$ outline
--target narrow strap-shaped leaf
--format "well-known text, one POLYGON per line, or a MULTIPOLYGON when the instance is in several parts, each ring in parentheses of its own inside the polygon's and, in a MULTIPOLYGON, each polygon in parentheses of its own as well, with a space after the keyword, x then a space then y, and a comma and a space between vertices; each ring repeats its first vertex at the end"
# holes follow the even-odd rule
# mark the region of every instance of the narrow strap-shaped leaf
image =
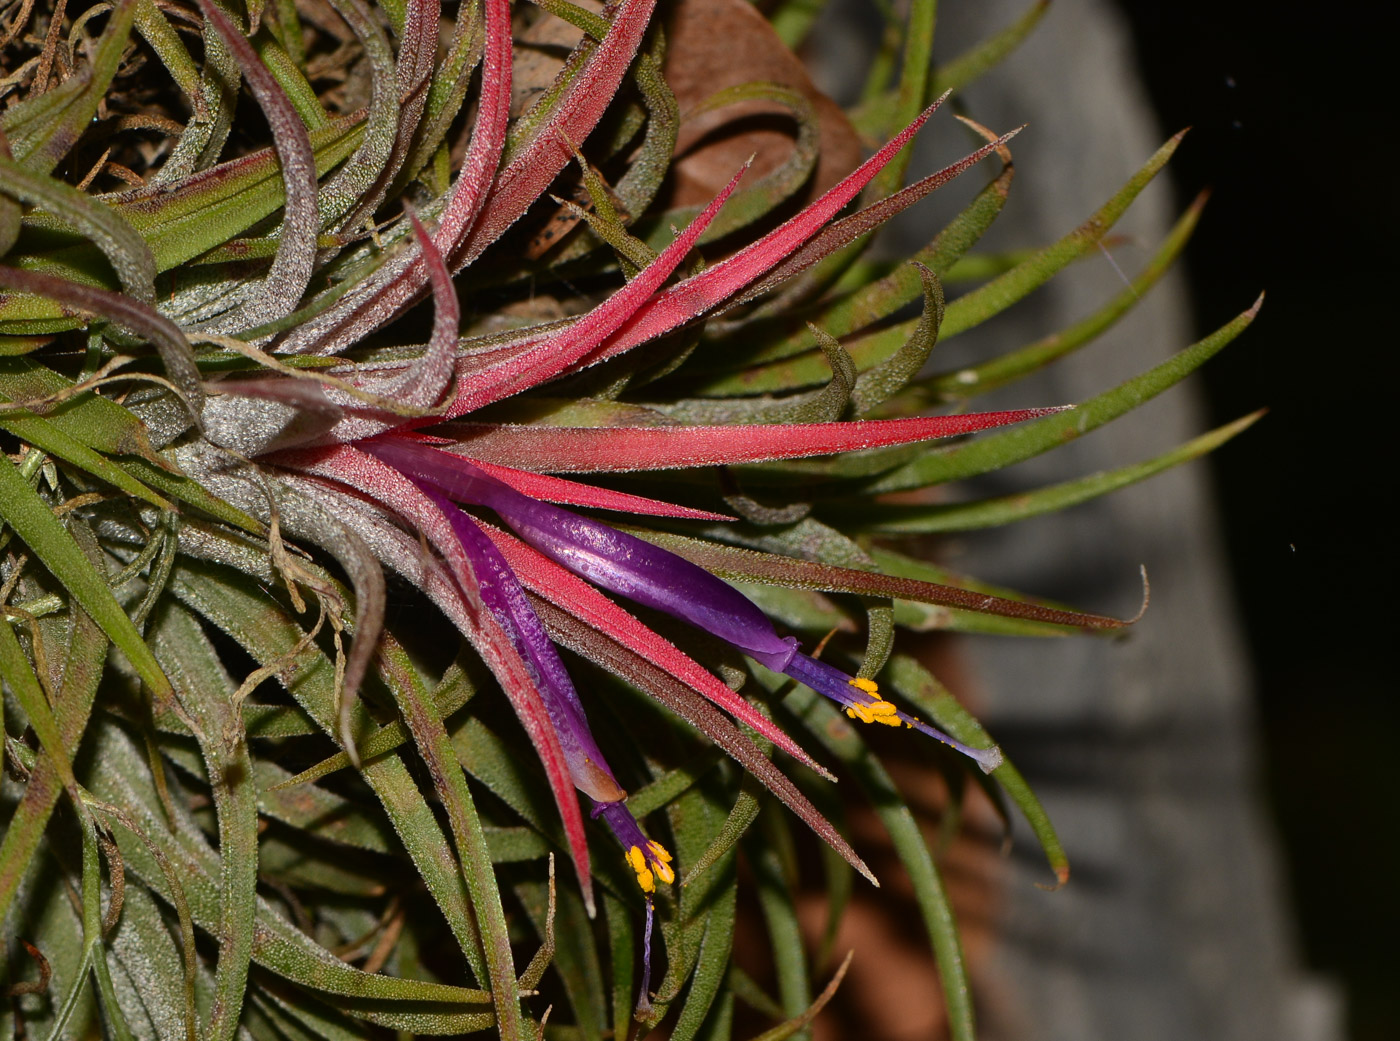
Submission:
POLYGON ((1101 334, 1135 306, 1170 267, 1192 235, 1208 195, 1203 191, 1189 206, 1145 268, 1120 292, 1097 312, 1067 328, 1019 349, 1006 353, 974 366, 932 374, 916 384, 909 399, 901 399, 901 405, 918 407, 925 402, 963 400, 1011 383, 1076 350, 1101 334))
POLYGON ((767 928, 781 1005, 786 1015, 797 1016, 810 1004, 811 998, 806 953, 790 887, 795 880, 789 873, 782 851, 791 849, 791 837, 784 817, 771 814, 765 818, 759 833, 751 834, 747 842, 761 911, 767 928))
MULTIPOLYGON (((80 744, 105 664, 108 640, 101 630, 81 608, 74 608, 70 641, 54 708, 60 752, 70 757, 80 744)), ((0 843, 0 920, 4 919, 31 857, 43 836, 45 827, 65 782, 60 765, 54 762, 46 749, 31 772, 22 797, 9 820, 0 843)), ((16 683, 28 682, 17 659, 14 663, 16 683)), ((100 552, 90 534, 83 536, 91 551, 100 552)), ((7 662, 5 673, 9 676, 12 669, 7 662)))
POLYGON ((1255 423, 1264 413, 1260 410, 1189 441, 1151 460, 1028 491, 984 500, 923 506, 868 505, 855 512, 839 506, 822 511, 840 519, 841 530, 860 530, 882 534, 918 534, 970 530, 1003 525, 1073 507, 1148 478, 1180 464, 1208 454, 1255 423))
POLYGON ((815 737, 845 763, 884 825, 910 877, 918 906, 937 958, 951 1034, 956 1041, 972 1041, 975 1037, 974 1011, 965 961, 950 902, 937 868, 913 814, 891 778, 854 729, 835 708, 808 689, 799 687, 787 696, 783 705, 801 718, 815 737))
POLYGON ((448 816, 477 919, 486 958, 498 1030, 503 1038, 521 1037, 522 1022, 520 1002, 506 921, 487 845, 465 776, 431 697, 427 696, 407 654, 391 640, 380 650, 387 674, 395 678, 398 706, 428 769, 448 816))
POLYGON ((174 82, 188 98, 196 120, 208 120, 209 115, 201 87, 200 71, 178 34, 154 0, 136 0, 134 25, 136 29, 155 52, 174 82))
POLYGON ((0 426, 27 443, 80 469, 110 484, 133 497, 141 499, 165 511, 172 508, 166 500, 126 472, 66 433, 59 427, 43 418, 25 410, 0 411, 0 426))
MULTIPOLYGON (((486 992, 425 981, 365 973, 341 961, 312 940, 260 899, 254 940, 254 961, 302 987, 337 996, 337 1005, 357 1017, 372 1018, 354 1004, 357 999, 377 1002, 373 1018, 389 1025, 413 1023, 418 1007, 484 1006, 491 999, 486 992), (395 1015, 395 1005, 404 1002, 404 1012, 395 1015)), ((174 841, 165 844, 166 855, 175 863, 196 924, 212 933, 218 916, 217 858, 193 823, 181 816, 174 841)), ((131 765, 130 773, 107 772, 94 780, 94 793, 122 809, 126 815, 152 835, 168 831, 152 790, 140 796, 133 785, 142 768, 140 754, 126 739, 110 736, 102 745, 107 754, 117 754, 131 765)), ((120 842, 123 859, 128 868, 154 890, 166 897, 166 879, 148 849, 140 842, 120 842)), ((476 1021, 478 1030, 481 1016, 458 1012, 463 1021, 476 1021)), ((463 1024, 461 1030, 474 1028, 463 1024)))
POLYGON ((156 647, 171 668, 176 695, 198 727, 196 731, 207 770, 218 824, 220 875, 219 915, 214 933, 219 949, 207 1034, 211 1041, 231 1041, 237 1033, 254 946, 258 875, 258 810, 252 763, 240 717, 226 676, 219 677, 223 682, 211 683, 209 678, 222 672, 194 617, 177 605, 166 611, 152 635, 156 647))
POLYGON ((127 659, 158 701, 172 694, 170 685, 155 657, 113 594, 105 579, 86 558, 71 535, 7 457, 0 460, 0 514, 43 564, 92 617, 127 659))
MULTIPOLYGON (((276 211, 285 202, 278 155, 269 147, 192 174, 173 184, 153 183, 113 198, 113 208, 146 239, 159 271, 167 271, 232 239, 276 211)), ((364 121, 347 116, 309 134, 318 176, 354 153, 365 131, 364 121)))
POLYGON ((279 84, 226 14, 211 0, 198 0, 201 11, 227 43, 269 124, 282 175, 284 216, 276 253, 266 280, 240 305, 236 313, 220 319, 219 328, 232 328, 260 324, 283 317, 296 307, 310 279, 316 251, 317 219, 317 169, 307 128, 279 84))
POLYGON ((61 782, 70 792, 76 793, 77 785, 67 751, 62 742, 61 732, 35 672, 18 641, 8 620, 0 616, 0 669, 40 743, 53 764, 61 782))
POLYGON ((676 1041, 694 1041, 721 991, 733 956, 734 934, 737 915, 737 856, 731 852, 722 856, 714 870, 714 896, 706 903, 701 937, 694 971, 686 998, 670 1035, 676 1041))
POLYGON ((767 235, 695 276, 682 281, 653 297, 624 327, 587 360, 589 365, 619 354, 694 319, 720 305, 758 279, 813 236, 852 199, 897 155, 934 111, 932 107, 913 121, 862 165, 801 212, 767 235))
POLYGON ((656 259, 624 286, 559 335, 541 342, 530 350, 510 358, 503 364, 480 371, 469 371, 458 382, 458 394, 447 411, 448 416, 458 416, 557 376, 586 356, 628 321, 642 303, 652 296, 686 257, 734 191, 747 166, 745 166, 672 243, 659 253, 656 259))
POLYGON ((611 102, 634 57, 650 21, 656 0, 623 0, 612 12, 612 25, 606 37, 596 46, 583 69, 570 83, 548 123, 508 163, 497 179, 496 189, 456 259, 457 268, 474 259, 522 215, 572 157, 567 142, 582 143, 611 102))
MULTIPOLYGON (((421 128, 411 141, 411 148, 390 191, 400 189, 408 178, 417 176, 433 158, 460 112, 473 77, 473 67, 482 59, 483 13, 481 5, 473 4, 469 10, 456 18, 452 37, 445 57, 434 66, 421 128)), ((431 44, 434 55, 437 47, 435 35, 431 44)), ((399 59, 403 62, 405 57, 401 43, 399 59)))
POLYGON ((97 393, 74 394, 75 383, 46 366, 27 358, 0 359, 0 396, 26 406, 87 447, 109 454, 136 455, 153 462, 157 460, 144 423, 130 411, 97 393))
POLYGON ((916 376, 927 360, 937 342, 944 315, 944 296, 942 286, 935 273, 922 265, 917 265, 923 285, 924 311, 917 325, 906 343, 889 358, 860 374, 852 396, 853 410, 860 415, 871 413, 900 390, 916 376))
POLYGON ((1031 409, 961 415, 826 423, 737 426, 620 427, 599 428, 457 424, 449 429, 463 450, 491 462, 538 472, 621 472, 734 464, 845 453, 961 435, 1043 416, 1058 409, 1031 409))
POLYGON ((936 95, 946 90, 958 90, 979 78, 1009 55, 1033 30, 1050 5, 1050 0, 1033 0, 1026 11, 1006 26, 949 61, 936 63, 931 92, 936 95))
MULTIPOLYGON (((461 669, 459 663, 450 669, 433 695, 439 715, 445 719, 462 707, 476 693, 476 687, 461 669)), ((383 755, 410 740, 410 736, 402 720, 396 720, 378 728, 358 743, 362 758, 367 761, 383 755)), ((308 768, 273 785, 272 789, 282 789, 309 783, 352 765, 348 754, 340 752, 308 768)))
POLYGON ((670 534, 627 528, 639 537, 649 540, 723 577, 770 583, 791 588, 854 593, 903 599, 1088 630, 1115 630, 1129 623, 1114 618, 1065 610, 1032 602, 1013 600, 966 588, 899 577, 874 571, 840 566, 670 534))
POLYGON ((134 458, 116 462, 117 466, 130 473, 138 480, 164 493, 172 499, 185 503, 233 527, 255 535, 266 535, 267 527, 258 519, 211 494, 198 480, 151 464, 145 459, 134 458))
MULTIPOLYGON (((761 219, 777 208, 807 183, 818 162, 820 146, 820 121, 812 102, 797 89, 773 83, 754 82, 738 84, 719 91, 685 113, 682 125, 705 113, 741 102, 766 102, 786 108, 797 125, 798 133, 792 149, 783 162, 755 183, 736 193, 730 204, 700 240, 704 243, 714 242, 761 219)), ((666 229, 688 214, 686 210, 669 210, 655 218, 658 228, 648 239, 652 246, 662 246, 666 229)), ((742 111, 755 116, 754 106, 749 103, 742 111)))
MULTIPOLYGON (((1088 219, 1058 241, 1034 253, 1012 269, 947 304, 940 332, 943 341, 964 332, 1011 306, 1098 244, 1171 157, 1185 132, 1168 139, 1128 181, 1088 219)), ((839 337, 871 324, 915 299, 921 288, 917 269, 902 267, 885 279, 862 287, 823 312, 816 319, 827 332, 839 337)), ((776 366, 770 371, 747 371, 742 376, 742 393, 753 394, 816 382, 815 358, 805 360, 806 366, 776 366)), ((969 242, 951 226, 915 258, 941 274, 950 262, 961 256, 969 242)), ((861 345, 847 344, 860 363, 862 347, 875 357, 884 357, 911 334, 918 322, 911 320, 886 328, 861 345)), ((782 357, 813 345, 806 333, 797 333, 764 353, 763 357, 782 357)), ((707 394, 736 393, 734 378, 705 385, 707 394)), ((997 199, 988 197, 992 216, 1001 209, 997 199)))
MULTIPOLYGON (((445 204, 433 242, 452 266, 459 266, 455 259, 466 236, 475 226, 487 200, 505 142, 509 110, 511 61, 510 19, 507 0, 484 0, 487 24, 481 99, 467 156, 445 204)), ((408 306, 428 283, 429 275, 416 250, 409 250, 387 262, 318 316, 289 332, 282 345, 287 352, 332 354, 360 339, 408 306)))
MULTIPOLYGON (((916 269, 902 265, 884 279, 872 282, 860 264, 854 266, 830 289, 831 304, 808 316, 809 322, 840 338, 875 321, 877 316, 891 313, 903 304, 890 302, 887 297, 910 303, 918 293, 916 269)), ((1002 170, 910 261, 925 265, 941 279, 968 253, 999 215, 1009 195, 1016 167, 1004 161, 1002 170)), ((737 376, 727 375, 703 382, 694 392, 710 395, 753 394, 811 383, 811 378, 769 378, 761 365, 809 352, 814 341, 805 327, 775 340, 761 334, 756 338, 767 341, 756 347, 744 343, 741 350, 732 350, 716 355, 716 367, 732 369, 737 359, 749 367, 737 376), (734 379, 743 381, 744 390, 735 390, 734 379)), ((789 326, 790 292, 798 300, 805 300, 803 280, 799 280, 788 290, 756 308, 754 319, 772 318, 782 328, 789 326)), ((872 207, 872 211, 901 198, 902 194, 918 187, 918 183, 872 207)), ((905 323, 893 335, 902 343, 913 323, 905 323)), ((859 349, 860 341, 847 341, 848 347, 859 349)), ((761 321, 755 321, 755 332, 763 328, 761 321)), ((859 212, 846 220, 858 220, 859 212)), ((807 359, 797 358, 794 365, 807 359)))
POLYGON ((473 459, 473 463, 490 475, 530 497, 566 505, 609 510, 631 514, 698 520, 726 521, 734 519, 726 515, 704 510, 681 506, 606 488, 587 485, 577 482, 473 459))
MULTIPOLYGON (((990 747, 992 741, 980 724, 925 668, 912 658, 898 655, 891 660, 889 674, 892 686, 938 724, 959 739, 976 747, 990 747)), ((1004 759, 992 774, 1022 811, 1036 836, 1060 885, 1068 882, 1070 871, 1068 859, 1054 827, 1040 802, 1012 763, 1004 759)))
POLYGON ((872 493, 887 492, 966 478, 1038 455, 1091 431, 1128 412, 1182 380, 1239 335, 1252 322, 1263 302, 1262 295, 1249 309, 1218 330, 1146 372, 1063 413, 1034 421, 1016 430, 1003 432, 967 444, 935 450, 871 482, 867 489, 872 493))
MULTIPOLYGON (((475 952, 480 943, 470 917, 460 871, 442 852, 446 838, 399 755, 384 754, 362 765, 364 776, 375 792, 463 950, 475 952)), ((209 572, 186 565, 177 570, 172 590, 192 607, 242 644, 261 664, 275 664, 297 644, 301 632, 242 575, 214 582, 209 572)), ((338 712, 334 699, 334 666, 315 648, 303 652, 311 661, 298 670, 292 692, 325 732, 336 733, 338 712)))
POLYGON ((982 147, 960 160, 847 217, 832 222, 755 284, 735 299, 733 307, 748 302, 802 272, 839 249, 874 230, 1005 145, 1019 133, 1019 128, 982 147))
POLYGON ((945 340, 972 328, 1006 308, 1046 282, 1059 271, 1099 243, 1136 198, 1171 158, 1184 136, 1184 130, 1167 140, 1125 184, 1086 221, 1055 243, 1043 249, 1010 271, 958 298, 948 305, 942 335, 945 340))
POLYGON ((122 216, 119 211, 75 188, 45 175, 26 169, 18 163, 0 154, 0 192, 28 204, 40 207, 91 240, 107 258, 126 292, 140 302, 149 304, 155 300, 154 280, 156 265, 151 249, 139 233, 122 216))
POLYGON ((28 170, 40 175, 49 174, 71 150, 97 113, 119 68, 129 37, 136 10, 135 0, 119 0, 113 5, 108 25, 93 53, 91 69, 70 79, 78 84, 76 91, 64 92, 63 104, 55 106, 43 103, 43 95, 10 109, 5 115, 4 126, 10 137, 15 157, 28 170), (44 114, 41 118, 25 122, 22 131, 15 125, 23 118, 25 105, 40 107, 44 114))
MULTIPOLYGON (((386 35, 363 0, 334 0, 332 5, 349 26, 363 49, 370 68, 370 96, 364 137, 355 152, 321 189, 318 202, 319 222, 322 228, 334 227, 347 232, 357 229, 383 202, 396 169, 394 163, 396 142, 403 138, 399 123, 414 118, 406 133, 411 137, 422 102, 403 110, 399 106, 396 82, 401 85, 406 78, 401 69, 397 74, 394 55, 386 35)), ((399 60, 402 64, 413 52, 405 40, 399 60)))
POLYGON ((104 317, 140 336, 156 348, 171 380, 197 425, 201 422, 204 397, 203 384, 194 360, 193 351, 180 328, 149 305, 130 295, 116 293, 38 272, 0 266, 0 286, 9 286, 52 298, 68 306, 104 317))

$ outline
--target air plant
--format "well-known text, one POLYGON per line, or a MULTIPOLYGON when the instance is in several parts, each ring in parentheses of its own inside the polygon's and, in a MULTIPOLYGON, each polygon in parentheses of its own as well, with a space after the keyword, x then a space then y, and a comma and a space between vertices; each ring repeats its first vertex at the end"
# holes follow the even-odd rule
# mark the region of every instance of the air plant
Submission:
MULTIPOLYGON (((5 756, 0 1030, 34 1036, 344 1038, 476 1032, 597 1038, 667 1021, 673 1039, 729 1034, 734 997, 786 1021, 764 1035, 777 1041, 810 1023, 840 977, 813 1003, 803 957, 780 966, 781 1003, 729 969, 742 857, 757 863, 791 840, 786 819, 752 830, 761 806, 782 803, 832 852, 822 863, 835 922, 853 871, 877 881, 827 809, 836 770, 875 795, 929 925, 954 1037, 974 1035, 963 957, 933 855, 852 721, 916 732, 938 770, 1024 812, 1061 883, 1068 862, 1036 797, 986 733, 919 661, 894 653, 894 627, 1042 635, 1115 631, 1128 624, 951 575, 898 547, 902 538, 1006 523, 1090 498, 1207 451, 1247 425, 1248 418, 1140 465, 998 500, 945 503, 932 490, 1039 454, 1110 421, 1185 377, 1247 326, 1254 310, 1141 376, 1081 404, 969 413, 962 406, 1073 351, 1121 316, 1179 252, 1200 210, 1194 205, 1126 297, 1062 335, 953 372, 925 371, 936 342, 992 318, 1097 244, 1177 147, 1174 137, 1083 226, 1048 247, 1008 261, 971 253, 1012 186, 1010 139, 964 119, 975 140, 964 159, 903 187, 911 137, 956 129, 939 104, 1030 32, 1044 5, 950 65, 932 68, 933 4, 917 2, 891 29, 864 102, 848 119, 790 68, 813 4, 774 4, 774 29, 749 3, 618 0, 599 10, 558 0, 465 2, 448 18, 434 0, 118 3, 4 6, 0 132, 0 394, 5 756), (995 175, 909 265, 884 266, 864 254, 881 223, 986 163, 995 175), (759 111, 791 128, 777 154, 734 163, 700 195, 687 134, 759 111), (783 75, 686 96, 704 18, 764 50, 783 75), (571 861, 574 878, 555 886, 554 853, 571 861)), ((790 893, 761 880, 771 930, 795 930, 790 893)))

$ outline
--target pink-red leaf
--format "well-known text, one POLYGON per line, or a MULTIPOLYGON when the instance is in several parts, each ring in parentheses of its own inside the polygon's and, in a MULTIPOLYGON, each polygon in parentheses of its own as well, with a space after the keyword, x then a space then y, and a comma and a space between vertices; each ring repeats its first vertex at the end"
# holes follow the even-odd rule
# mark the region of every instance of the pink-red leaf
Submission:
POLYGON ((762 238, 701 273, 679 283, 654 297, 615 335, 584 362, 592 365, 657 337, 713 309, 787 259, 849 203, 908 142, 941 103, 940 99, 847 177, 790 220, 762 238))
POLYGON ((620 472, 761 462, 841 453, 960 435, 1041 417, 1062 410, 1055 407, 945 416, 805 424, 663 427, 577 428, 456 423, 450 429, 458 448, 477 460, 538 472, 620 472))
MULTIPOLYGON (((460 251, 464 238, 480 214, 502 154, 507 130, 511 78, 512 53, 508 0, 485 0, 486 28, 481 95, 468 153, 447 202, 433 241, 445 259, 460 251)), ((420 249, 410 249, 401 257, 387 263, 323 315, 307 323, 284 339, 283 350, 332 354, 361 339, 413 304, 431 277, 420 249)))
POLYGON ((528 496, 550 502, 582 507, 609 510, 637 515, 646 515, 685 519, 717 521, 731 521, 735 518, 719 513, 672 504, 605 488, 600 488, 568 480, 473 459, 473 463, 490 475, 528 496))
POLYGON ((456 583, 457 610, 449 613, 487 663, 500 682, 542 762, 561 817, 586 900, 591 904, 590 864, 581 810, 568 765, 546 708, 527 667, 505 632, 481 603, 471 563, 441 511, 409 479, 382 462, 347 445, 299 453, 297 469, 349 488, 394 512, 420 532, 441 555, 456 583))
POLYGON ((448 416, 459 416, 554 378, 594 349, 628 320, 646 300, 656 292, 690 251, 733 191, 747 168, 747 163, 682 233, 628 283, 578 321, 522 353, 515 354, 497 365, 474 371, 459 380, 457 397, 448 411, 448 416))
POLYGON ((573 157, 573 148, 585 140, 613 100, 648 27, 656 0, 622 0, 613 14, 611 28, 589 58, 586 67, 574 78, 545 127, 499 176, 495 189, 459 255, 453 257, 455 270, 472 261, 525 213, 573 157))

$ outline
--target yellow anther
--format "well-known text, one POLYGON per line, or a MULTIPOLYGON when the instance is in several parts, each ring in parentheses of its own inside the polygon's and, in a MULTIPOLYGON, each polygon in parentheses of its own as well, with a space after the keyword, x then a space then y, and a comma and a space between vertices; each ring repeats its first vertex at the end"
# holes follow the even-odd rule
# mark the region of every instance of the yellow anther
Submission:
POLYGON ((846 707, 846 714, 851 718, 866 723, 878 722, 886 725, 895 726, 901 725, 896 705, 884 700, 879 693, 878 686, 874 681, 862 678, 849 679, 848 683, 875 699, 865 704, 856 703, 846 707))
POLYGON ((625 855, 625 859, 628 864, 635 872, 639 886, 644 892, 649 894, 655 891, 655 882, 653 873, 641 848, 635 845, 628 849, 625 855))
POLYGON ((673 859, 672 855, 657 841, 651 840, 649 844, 650 849, 654 856, 663 862, 670 863, 673 859))
POLYGON ((674 870, 669 866, 673 856, 657 841, 649 841, 650 850, 656 859, 651 863, 656 876, 664 883, 671 884, 676 880, 674 870))
POLYGON ((872 717, 872 721, 896 727, 901 726, 901 721, 898 716, 898 709, 894 704, 881 700, 865 707, 872 717))

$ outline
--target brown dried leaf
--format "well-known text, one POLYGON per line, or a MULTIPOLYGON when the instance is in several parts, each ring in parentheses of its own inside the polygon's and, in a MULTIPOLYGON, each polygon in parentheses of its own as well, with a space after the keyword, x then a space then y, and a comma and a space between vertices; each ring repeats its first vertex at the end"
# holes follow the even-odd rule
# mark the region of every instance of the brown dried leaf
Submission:
POLYGON ((815 177, 797 197, 803 204, 830 188, 859 164, 862 150, 859 137, 839 106, 815 87, 798 59, 786 48, 768 22, 747 0, 678 0, 670 20, 664 76, 676 96, 683 120, 676 145, 677 162, 673 166, 674 190, 664 204, 673 207, 702 205, 712 198, 751 154, 757 156, 747 180, 750 185, 779 166, 793 152, 794 132, 789 111, 773 102, 755 101, 736 104, 689 119, 685 115, 720 89, 760 80, 777 83, 797 91, 813 103, 821 124, 820 155, 815 177))

